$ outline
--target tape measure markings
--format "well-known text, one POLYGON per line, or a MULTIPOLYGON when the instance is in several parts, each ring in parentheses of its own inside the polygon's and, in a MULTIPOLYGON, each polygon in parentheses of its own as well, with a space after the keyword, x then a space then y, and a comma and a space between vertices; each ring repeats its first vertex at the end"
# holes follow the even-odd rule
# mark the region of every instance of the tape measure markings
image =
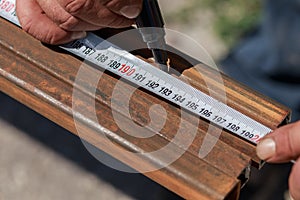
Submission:
MULTIPOLYGON (((163 98, 223 128, 253 143, 257 143, 263 137, 271 131, 271 129, 245 115, 221 102, 216 100, 204 93, 160 70, 148 63, 121 49, 99 37, 89 32, 86 38, 74 41, 68 44, 59 46, 71 53, 89 61, 105 70, 107 70, 163 98)), ((15 24, 20 26, 15 11, 15 0, 0 0, 0 16, 15 24)))

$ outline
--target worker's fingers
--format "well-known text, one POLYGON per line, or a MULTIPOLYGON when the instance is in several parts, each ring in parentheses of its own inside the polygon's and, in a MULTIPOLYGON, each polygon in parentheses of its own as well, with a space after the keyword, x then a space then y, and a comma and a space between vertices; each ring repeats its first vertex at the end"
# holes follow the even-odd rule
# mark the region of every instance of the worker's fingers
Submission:
POLYGON ((276 130, 260 142, 257 146, 257 153, 260 158, 269 162, 286 162, 288 161, 297 159, 300 155, 300 120, 299 122, 287 125, 280 128, 276 130))
POLYGON ((97 30, 103 27, 97 26, 84 21, 71 15, 71 14, 65 11, 59 4, 56 0, 50 0, 52 1, 46 0, 36 0, 40 6, 47 16, 61 28, 66 30, 69 31, 88 31, 97 30))
POLYGON ((142 0, 111 0, 104 4, 107 8, 116 13, 120 15, 122 15, 130 19, 133 19, 137 17, 141 11, 142 9, 142 0))
POLYGON ((289 180, 289 187, 290 193, 291 195, 294 200, 300 200, 300 158, 294 165, 291 172, 289 180))
POLYGON ((64 43, 80 38, 84 37, 86 33, 84 32, 68 32, 64 30, 59 27, 45 15, 41 8, 35 0, 19 0, 15 3, 17 3, 17 15, 19 19, 21 25, 24 30, 39 40, 46 43, 53 44, 59 44, 64 43))
POLYGON ((289 188, 291 196, 296 200, 300 200, 300 141, 300 120, 299 122, 287 125, 280 128, 276 130, 270 134, 257 145, 257 154, 260 158, 269 162, 287 162, 291 160, 297 160, 293 167, 289 180, 289 188))
MULTIPOLYGON (((88 22, 94 25, 98 26, 116 28, 127 27, 133 24, 133 20, 127 18, 114 12, 105 6, 104 4, 108 4, 109 0, 57 0, 57 1, 65 11, 74 16, 86 22, 88 22)), ((126 0, 121 0, 124 1, 126 0)))

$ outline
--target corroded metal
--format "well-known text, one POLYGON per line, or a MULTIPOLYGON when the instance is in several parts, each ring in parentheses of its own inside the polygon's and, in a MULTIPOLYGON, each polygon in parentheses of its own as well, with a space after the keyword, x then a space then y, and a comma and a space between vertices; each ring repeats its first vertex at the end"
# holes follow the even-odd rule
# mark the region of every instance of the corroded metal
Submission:
MULTIPOLYGON (((53 47, 46 47, 18 28, 3 20, 0 20, 0 90, 65 128, 78 136, 137 170, 142 166, 160 165, 165 161, 161 158, 168 157, 174 152, 182 150, 181 143, 172 140, 178 131, 180 122, 184 122, 186 126, 196 128, 196 136, 191 145, 179 159, 159 170, 144 174, 186 199, 238 199, 241 186, 247 179, 249 175, 249 166, 253 164, 259 166, 261 162, 255 155, 255 146, 223 130, 217 143, 209 154, 202 159, 198 155, 209 125, 205 120, 200 120, 199 124, 195 123, 199 119, 188 113, 184 114, 188 117, 183 119, 179 108, 125 82, 123 83, 124 93, 120 92, 121 97, 127 90, 135 90, 130 100, 129 108, 130 112, 130 119, 124 115, 123 109, 126 105, 121 101, 117 103, 117 107, 111 107, 112 92, 120 79, 108 73, 103 73, 97 87, 95 96, 89 90, 90 84, 88 80, 80 80, 81 86, 75 85, 74 83, 78 70, 83 65, 81 60, 53 47), (159 104, 164 107, 167 113, 166 123, 161 131, 146 129, 154 136, 146 139, 138 139, 127 134, 118 125, 115 121, 112 111, 120 114, 124 120, 129 120, 140 125, 144 125, 150 122, 148 111, 153 104, 159 104), (123 156, 122 149, 131 152, 150 152, 161 148, 172 142, 171 150, 160 157, 138 154, 132 154, 132 156, 123 156), (82 99, 72 99, 74 86, 85 100, 93 99, 96 105, 86 105, 82 99), (93 111, 96 107, 97 122, 88 117, 88 113, 93 111), (80 112, 73 109, 74 104, 78 106, 80 112), (77 116, 77 123, 75 128, 74 116, 77 116), (107 143, 107 138, 115 144, 107 143)), ((239 111, 248 115, 271 128, 277 128, 289 115, 288 109, 262 96, 224 76, 224 80, 229 104, 239 111)), ((182 71, 190 79, 191 84, 205 92, 205 86, 202 79, 191 69, 184 59, 171 55, 173 59, 172 66, 182 71)), ((216 92, 219 86, 214 81, 214 72, 204 66, 200 66, 204 76, 215 85, 216 92)), ((94 74, 101 72, 91 66, 85 65, 86 70, 94 74)), ((137 129, 128 127, 129 132, 139 134, 137 129)), ((147 56, 147 51, 136 52, 143 56, 147 56)), ((158 118, 161 113, 154 113, 153 119, 158 118)), ((220 131, 218 126, 211 130, 220 131)), ((214 131, 207 133, 214 137, 214 131)))

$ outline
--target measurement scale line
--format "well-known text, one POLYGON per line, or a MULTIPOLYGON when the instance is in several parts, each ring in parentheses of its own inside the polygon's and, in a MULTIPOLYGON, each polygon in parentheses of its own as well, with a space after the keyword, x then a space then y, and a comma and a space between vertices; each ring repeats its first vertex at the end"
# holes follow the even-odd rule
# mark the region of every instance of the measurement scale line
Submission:
MULTIPOLYGON (((257 143, 262 138, 271 131, 271 129, 245 115, 221 102, 202 92, 182 81, 154 67, 150 64, 138 58, 131 54, 108 42, 92 33, 88 33, 86 38, 74 41, 65 45, 59 46, 63 49, 92 63, 121 77, 169 101, 194 114, 203 118, 216 125, 225 129, 253 143, 257 143)), ((20 26, 15 11, 15 0, 0 0, 0 16, 17 25, 20 26)))

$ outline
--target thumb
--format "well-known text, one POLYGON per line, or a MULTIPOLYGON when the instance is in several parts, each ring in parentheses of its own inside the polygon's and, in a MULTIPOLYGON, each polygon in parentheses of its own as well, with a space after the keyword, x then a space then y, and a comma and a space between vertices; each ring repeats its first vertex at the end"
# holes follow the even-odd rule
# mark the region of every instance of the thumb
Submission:
POLYGON ((257 154, 262 160, 266 160, 268 162, 278 163, 279 162, 287 162, 291 160, 298 160, 293 167, 289 179, 289 189, 292 197, 296 200, 300 199, 300 140, 300 120, 299 122, 287 125, 280 128, 276 130, 270 134, 257 145, 257 154))
POLYGON ((276 130, 272 133, 270 134, 257 145, 257 154, 262 160, 266 160, 268 162, 272 162, 276 163, 283 162, 287 162, 291 160, 296 160, 300 155, 300 120, 299 122, 287 125, 280 128, 276 130))

